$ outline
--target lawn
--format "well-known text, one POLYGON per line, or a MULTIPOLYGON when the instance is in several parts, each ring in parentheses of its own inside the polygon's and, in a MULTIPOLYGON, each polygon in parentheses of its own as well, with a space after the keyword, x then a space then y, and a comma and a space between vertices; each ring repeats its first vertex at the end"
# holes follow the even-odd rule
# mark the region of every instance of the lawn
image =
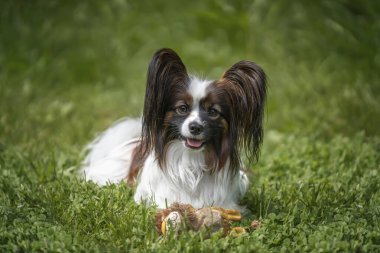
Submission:
POLYGON ((339 0, 303 1, 299 0, 259 1, 238 0, 176 1, 121 0, 103 1, 28 1, 17 0, 0 2, 0 252, 123 252, 127 251, 170 252, 380 252, 380 2, 339 0), (240 224, 247 225, 255 218, 263 224, 258 230, 237 238, 222 238, 217 234, 206 240, 201 233, 186 233, 178 237, 160 238, 154 227, 154 209, 133 203, 133 190, 123 184, 98 187, 77 177, 78 166, 83 158, 83 148, 94 136, 120 117, 141 115, 147 66, 153 53, 164 46, 177 50, 191 73, 215 79, 234 63, 242 59, 254 60, 267 72, 269 89, 265 120, 265 133, 260 162, 249 165, 251 184, 248 194, 242 201, 251 212, 240 224))

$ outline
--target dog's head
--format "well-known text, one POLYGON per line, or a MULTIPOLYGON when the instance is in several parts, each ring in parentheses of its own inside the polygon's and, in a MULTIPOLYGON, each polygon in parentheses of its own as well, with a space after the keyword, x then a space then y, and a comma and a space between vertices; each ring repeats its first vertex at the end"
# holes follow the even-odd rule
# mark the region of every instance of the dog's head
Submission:
POLYGON ((162 168, 165 162, 167 147, 174 142, 182 142, 189 152, 204 152, 206 161, 210 169, 214 170, 223 168, 229 160, 231 170, 238 170, 241 161, 239 151, 244 148, 249 159, 257 160, 263 136, 262 121, 266 96, 266 81, 265 74, 261 68, 253 62, 247 61, 241 61, 235 64, 225 72, 219 80, 209 81, 202 80, 189 76, 183 63, 177 54, 172 49, 161 49, 155 53, 149 65, 143 116, 142 149, 145 154, 153 150, 162 168))

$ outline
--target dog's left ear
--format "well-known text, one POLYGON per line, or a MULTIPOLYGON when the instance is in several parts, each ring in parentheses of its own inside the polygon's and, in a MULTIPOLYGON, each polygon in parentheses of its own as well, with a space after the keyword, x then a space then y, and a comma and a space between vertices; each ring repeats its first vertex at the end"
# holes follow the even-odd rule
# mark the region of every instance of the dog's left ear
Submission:
POLYGON ((153 149, 157 151, 161 149, 164 144, 159 142, 162 142, 161 133, 163 128, 165 115, 171 105, 170 101, 173 99, 174 94, 186 89, 189 79, 185 66, 176 52, 168 48, 164 48, 159 50, 153 55, 148 68, 146 88, 143 116, 142 141, 142 144, 140 152, 145 155, 153 149))
POLYGON ((244 148, 249 160, 257 160, 259 156, 260 146, 263 139, 263 129, 262 124, 264 112, 264 108, 266 97, 266 76, 263 70, 256 64, 250 61, 240 61, 225 72, 220 81, 227 92, 232 106, 232 120, 230 123, 233 130, 231 131, 234 136, 231 137, 237 140, 240 145, 244 148))

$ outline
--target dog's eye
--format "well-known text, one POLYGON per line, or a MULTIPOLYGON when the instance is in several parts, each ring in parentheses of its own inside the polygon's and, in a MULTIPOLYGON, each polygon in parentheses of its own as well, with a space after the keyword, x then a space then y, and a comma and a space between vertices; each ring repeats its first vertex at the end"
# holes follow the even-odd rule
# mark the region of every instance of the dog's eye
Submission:
POLYGON ((176 112, 180 115, 184 115, 187 114, 189 109, 188 108, 186 105, 182 105, 176 108, 176 112))
POLYGON ((208 111, 208 116, 213 119, 215 119, 219 117, 219 113, 216 109, 212 108, 209 108, 208 111))

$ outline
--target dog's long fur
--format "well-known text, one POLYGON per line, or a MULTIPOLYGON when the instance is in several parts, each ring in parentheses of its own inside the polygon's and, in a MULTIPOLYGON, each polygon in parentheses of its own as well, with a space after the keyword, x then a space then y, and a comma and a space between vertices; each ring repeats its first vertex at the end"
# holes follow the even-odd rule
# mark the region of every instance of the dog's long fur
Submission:
POLYGON ((124 180, 129 184, 138 183, 134 198, 138 202, 145 200, 162 208, 174 202, 178 202, 190 204, 197 208, 213 205, 228 208, 239 208, 238 201, 246 192, 248 185, 248 179, 244 172, 241 157, 242 149, 251 162, 257 160, 263 137, 262 121, 266 96, 266 79, 263 70, 252 61, 240 61, 225 72, 219 80, 212 81, 202 80, 188 75, 186 68, 179 56, 172 49, 161 49, 155 53, 149 65, 143 115, 142 119, 125 119, 112 126, 101 135, 89 146, 90 151, 84 163, 84 172, 87 180, 92 180, 101 185, 118 182, 124 180))

